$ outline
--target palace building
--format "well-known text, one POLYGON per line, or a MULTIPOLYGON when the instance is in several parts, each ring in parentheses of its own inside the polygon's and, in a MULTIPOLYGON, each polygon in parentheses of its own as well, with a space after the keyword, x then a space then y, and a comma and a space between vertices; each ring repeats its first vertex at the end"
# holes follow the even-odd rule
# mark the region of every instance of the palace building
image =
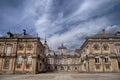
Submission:
POLYGON ((80 55, 78 50, 74 50, 68 51, 66 47, 62 44, 58 49, 58 51, 49 50, 49 48, 47 44, 45 42, 46 47, 46 51, 47 63, 48 61, 47 66, 47 71, 62 72, 80 72, 80 55))
POLYGON ((45 47, 44 49, 44 47, 40 41, 40 38, 36 37, 34 37, 30 35, 27 32, 26 34, 26 30, 24 30, 23 33, 19 34, 18 33, 16 34, 10 33, 12 32, 7 32, 7 35, 2 37, 0 37, 0 73, 3 74, 8 74, 25 73, 37 73, 46 71, 46 60, 44 52, 45 47))
POLYGON ((104 29, 101 34, 97 34, 93 36, 89 37, 86 38, 86 40, 80 48, 81 49, 71 50, 67 49, 63 44, 55 51, 50 49, 48 45, 46 39, 44 44, 41 43, 40 38, 31 36, 30 34, 26 33, 26 30, 23 30, 23 33, 16 33, 14 34, 9 31, 5 36, 0 37, 0 74, 9 74, 28 73, 32 73, 32 74, 44 72, 88 72, 120 72, 120 32, 117 32, 113 34, 109 33, 106 33, 106 32, 104 29))
POLYGON ((113 34, 107 33, 106 32, 104 29, 102 32, 102 34, 98 34, 94 36, 90 37, 87 37, 86 40, 82 46, 80 50, 81 54, 81 62, 80 64, 81 70, 79 71, 84 72, 120 72, 120 32, 117 32, 113 34))

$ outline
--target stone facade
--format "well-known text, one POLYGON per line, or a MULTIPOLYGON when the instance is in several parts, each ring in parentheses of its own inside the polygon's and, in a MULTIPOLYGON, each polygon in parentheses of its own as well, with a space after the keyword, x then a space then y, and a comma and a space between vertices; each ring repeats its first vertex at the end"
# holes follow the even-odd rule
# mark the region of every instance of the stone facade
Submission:
POLYGON ((102 34, 98 34, 94 36, 90 37, 87 37, 86 40, 80 48, 81 49, 72 50, 68 50, 63 44, 59 47, 57 51, 50 50, 46 40, 45 41, 44 45, 41 43, 40 38, 31 36, 32 35, 27 34, 25 30, 24 31, 24 32, 20 34, 14 34, 10 32, 8 32, 6 36, 0 37, 0 74, 8 74, 27 73, 32 73, 49 72, 120 72, 120 32, 118 32, 114 34, 106 34, 105 30, 103 30, 102 34))
POLYGON ((47 62, 48 62, 47 66, 47 70, 50 71, 65 72, 79 72, 80 70, 80 55, 78 50, 76 50, 68 51, 66 47, 62 44, 58 49, 58 51, 55 51, 49 50, 49 48, 47 44, 44 45, 47 45, 46 50, 47 62))
POLYGON ((6 36, 0 37, 0 73, 2 74, 6 74, 10 73, 8 74, 24 73, 37 73, 45 71, 46 70, 45 66, 46 68, 46 59, 44 53, 44 47, 40 41, 40 38, 36 37, 32 37, 31 35, 27 34, 25 30, 24 31, 22 34, 14 34, 10 32, 8 32, 6 36))
POLYGON ((102 34, 98 34, 94 36, 90 37, 87 37, 86 41, 85 41, 80 50, 81 52, 81 57, 80 57, 81 59, 80 68, 81 66, 80 71, 83 72, 120 72, 120 32, 118 32, 114 34, 106 34, 104 31, 102 34))

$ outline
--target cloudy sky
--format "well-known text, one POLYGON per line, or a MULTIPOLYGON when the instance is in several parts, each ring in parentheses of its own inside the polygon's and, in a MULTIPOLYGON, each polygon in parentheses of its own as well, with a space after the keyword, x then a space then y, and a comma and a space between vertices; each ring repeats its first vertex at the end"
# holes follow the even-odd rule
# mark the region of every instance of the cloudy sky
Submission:
POLYGON ((6 35, 6 32, 10 30, 11 32, 16 33, 21 33, 22 31, 22 29, 27 29, 27 32, 34 36, 37 36, 37 33, 43 43, 45 36, 46 36, 48 43, 51 49, 57 49, 60 45, 62 43, 70 49, 75 49, 80 47, 84 41, 86 36, 91 36, 98 33, 101 33, 101 30, 105 28, 108 31, 106 32, 111 32, 120 31, 120 0, 0 0, 0 36, 5 35, 6 35))

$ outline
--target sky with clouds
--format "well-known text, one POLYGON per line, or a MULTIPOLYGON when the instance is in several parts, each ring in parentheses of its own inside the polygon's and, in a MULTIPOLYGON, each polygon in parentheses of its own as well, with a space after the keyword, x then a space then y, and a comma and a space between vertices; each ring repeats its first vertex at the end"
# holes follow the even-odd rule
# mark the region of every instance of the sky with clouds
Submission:
POLYGON ((42 43, 44 40, 45 36, 46 36, 48 43, 51 49, 56 49, 62 44, 60 43, 64 43, 64 45, 70 49, 74 49, 78 48, 82 45, 84 41, 86 36, 91 36, 95 34, 100 33, 103 28, 104 28, 108 31, 106 32, 111 32, 120 31, 120 0, 0 0, 0 36, 5 35, 8 30, 9 32, 9 30, 14 33, 21 33, 22 31, 22 29, 27 29, 27 32, 34 36, 38 36, 37 35, 41 38, 42 43))

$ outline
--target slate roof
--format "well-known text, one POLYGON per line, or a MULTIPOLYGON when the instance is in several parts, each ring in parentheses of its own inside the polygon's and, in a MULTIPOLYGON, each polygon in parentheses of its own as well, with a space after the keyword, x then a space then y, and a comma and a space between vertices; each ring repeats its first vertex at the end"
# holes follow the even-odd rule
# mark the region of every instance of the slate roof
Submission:
POLYGON ((3 36, 0 37, 1 38, 37 38, 39 37, 34 37, 31 35, 27 33, 26 34, 20 33, 14 33, 14 34, 10 32, 7 32, 7 35, 3 36))
POLYGON ((93 36, 89 37, 86 38, 90 39, 88 38, 94 38, 92 39, 99 38, 97 39, 101 38, 99 39, 104 38, 120 38, 120 32, 117 32, 113 34, 109 33, 104 35, 100 34, 97 34, 93 36))

